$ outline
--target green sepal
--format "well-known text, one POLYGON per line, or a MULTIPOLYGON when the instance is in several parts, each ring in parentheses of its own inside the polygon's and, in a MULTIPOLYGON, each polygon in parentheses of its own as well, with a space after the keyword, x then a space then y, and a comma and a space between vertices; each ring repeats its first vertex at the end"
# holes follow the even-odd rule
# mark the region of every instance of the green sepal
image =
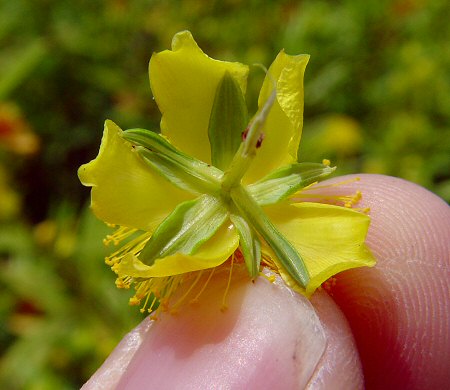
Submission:
POLYGON ((261 258, 261 244, 259 239, 252 228, 243 217, 237 214, 230 214, 230 218, 235 227, 238 232, 240 238, 240 242, 239 240, 241 250, 244 257, 245 263, 250 276, 252 279, 256 278, 259 274, 261 258))
POLYGON ((210 116, 208 133, 211 149, 211 160, 213 165, 222 170, 226 170, 229 166, 242 141, 242 134, 246 128, 248 121, 248 113, 244 97, 241 89, 237 81, 226 71, 217 88, 210 116))
POLYGON ((200 179, 206 181, 210 181, 214 183, 219 183, 223 175, 223 172, 213 166, 183 153, 172 145, 161 135, 151 131, 143 129, 128 129, 121 134, 123 138, 136 146, 141 146, 176 162, 184 169, 192 175, 196 176, 200 179))
POLYGON ((278 260, 291 277, 302 287, 305 288, 309 282, 310 278, 308 271, 301 256, 288 240, 276 229, 262 209, 241 185, 231 188, 230 196, 240 213, 245 219, 264 239, 274 252, 278 260))
POLYGON ((161 258, 178 253, 182 253, 188 255, 194 254, 198 248, 212 237, 228 218, 228 211, 221 200, 215 197, 208 195, 203 195, 193 200, 186 201, 178 205, 170 215, 159 225, 146 245, 139 255, 139 260, 148 265, 152 265, 156 259, 161 258))
POLYGON ((279 168, 259 181, 247 187, 248 192, 260 206, 275 204, 283 200, 292 195, 299 190, 331 174, 337 168, 318 163, 295 163, 290 165, 279 168))
POLYGON ((194 171, 190 171, 178 162, 163 154, 158 154, 146 148, 137 145, 136 149, 137 153, 142 157, 143 161, 151 167, 166 179, 179 188, 190 192, 197 195, 204 193, 214 194, 220 192, 220 186, 217 182, 209 180, 202 175, 196 175, 194 171))

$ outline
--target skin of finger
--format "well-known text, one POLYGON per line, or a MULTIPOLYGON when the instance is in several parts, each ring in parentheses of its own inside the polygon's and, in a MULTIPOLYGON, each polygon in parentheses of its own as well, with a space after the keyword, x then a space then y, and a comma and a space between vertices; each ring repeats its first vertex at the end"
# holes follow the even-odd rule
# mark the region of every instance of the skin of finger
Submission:
MULTIPOLYGON (((328 286, 328 291, 348 318, 357 343, 363 365, 366 387, 370 389, 441 389, 450 387, 450 291, 449 287, 450 273, 450 208, 443 200, 421 187, 400 179, 378 175, 358 175, 360 180, 319 191, 322 192, 347 194, 357 189, 361 190, 363 195, 358 207, 370 207, 371 222, 367 242, 378 261, 376 267, 350 270, 337 275, 328 286)), ((349 176, 321 183, 322 186, 354 178, 349 176)))
POLYGON ((136 352, 142 344, 153 323, 149 318, 145 318, 144 320, 124 337, 105 361, 103 364, 82 387, 81 390, 110 390, 115 388, 123 375, 136 352))
POLYGON ((337 390, 355 390, 364 388, 364 381, 361 364, 355 341, 347 320, 336 304, 325 291, 321 290, 316 292, 311 298, 311 302, 314 307, 324 329, 327 341, 327 347, 307 387, 307 390, 326 390, 330 389, 337 390))
POLYGON ((325 334, 312 306, 305 298, 293 293, 280 282, 273 284, 261 277, 254 283, 249 282, 245 267, 236 270, 227 300, 228 308, 224 313, 220 312, 220 304, 226 285, 226 277, 219 275, 208 287, 195 307, 183 306, 176 315, 164 315, 155 323, 129 365, 127 371, 118 384, 118 389, 137 389, 148 388, 171 389, 175 388, 190 389, 208 388, 243 389, 304 388, 315 369, 326 347, 325 334))
POLYGON ((342 383, 345 388, 357 389, 362 387, 361 368, 353 339, 346 320, 325 292, 318 293, 313 299, 320 320, 310 302, 287 288, 279 279, 274 284, 261 277, 254 283, 250 283, 244 269, 241 276, 234 276, 228 299, 228 310, 223 313, 219 310, 224 288, 224 277, 219 277, 210 284, 196 307, 188 307, 174 315, 164 315, 156 322, 146 320, 125 338, 105 363, 82 389, 92 389, 193 388, 210 388, 213 382, 216 388, 231 389, 243 389, 304 388, 311 379, 308 389, 326 389, 329 383, 342 383))

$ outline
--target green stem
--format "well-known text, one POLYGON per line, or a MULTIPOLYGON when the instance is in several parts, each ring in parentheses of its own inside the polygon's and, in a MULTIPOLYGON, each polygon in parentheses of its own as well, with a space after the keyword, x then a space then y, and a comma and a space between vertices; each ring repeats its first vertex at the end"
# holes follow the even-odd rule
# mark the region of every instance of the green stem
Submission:
POLYGON ((253 119, 248 129, 245 139, 241 144, 238 150, 235 154, 231 163, 229 170, 225 172, 222 183, 222 187, 225 192, 229 192, 234 187, 240 185, 241 180, 249 168, 258 148, 262 134, 262 130, 269 112, 275 101, 276 97, 276 90, 274 89, 261 110, 253 119))
POLYGON ((265 240, 271 248, 284 268, 293 279, 301 286, 305 289, 309 282, 310 277, 304 262, 300 255, 292 245, 274 226, 261 208, 248 193, 243 187, 239 185, 232 188, 230 195, 234 203, 242 215, 265 240))

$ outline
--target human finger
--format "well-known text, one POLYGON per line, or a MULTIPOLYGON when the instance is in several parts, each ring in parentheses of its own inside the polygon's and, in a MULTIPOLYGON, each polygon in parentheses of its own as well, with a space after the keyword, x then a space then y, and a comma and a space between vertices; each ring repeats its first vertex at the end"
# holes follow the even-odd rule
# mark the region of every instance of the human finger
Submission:
POLYGON ((367 242, 377 259, 376 267, 350 270, 335 276, 334 283, 328 283, 328 290, 345 314, 355 335, 363 366, 366 386, 370 389, 386 388, 430 389, 447 388, 450 384, 450 291, 449 287, 450 273, 450 208, 443 200, 421 187, 401 179, 378 175, 358 175, 359 181, 352 181, 356 176, 341 177, 321 183, 322 187, 349 179, 348 183, 319 190, 330 195, 350 193, 358 189, 363 195, 358 207, 370 207, 371 222, 367 242))
POLYGON ((306 298, 293 292, 279 280, 273 283, 261 277, 254 283, 249 283, 244 269, 236 271, 227 297, 228 309, 222 313, 219 309, 227 279, 219 276, 208 285, 197 305, 193 307, 186 306, 175 315, 165 314, 157 321, 151 323, 148 319, 123 340, 116 350, 83 389, 132 389, 155 388, 161 389, 186 388, 259 389, 280 389, 305 388, 311 379, 310 389, 326 388, 331 381, 345 385, 341 388, 362 388, 361 368, 351 333, 345 319, 325 292, 318 293, 312 302, 319 308, 317 312, 306 298))

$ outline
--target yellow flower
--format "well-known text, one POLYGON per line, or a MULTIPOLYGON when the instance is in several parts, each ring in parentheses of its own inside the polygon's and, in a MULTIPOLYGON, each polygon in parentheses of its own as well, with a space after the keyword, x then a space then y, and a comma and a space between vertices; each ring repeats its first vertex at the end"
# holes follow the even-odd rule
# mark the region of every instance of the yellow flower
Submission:
POLYGON ((303 75, 309 57, 305 55, 290 56, 281 51, 268 71, 260 93, 258 111, 249 122, 244 98, 248 67, 241 64, 213 60, 202 52, 188 31, 175 34, 171 50, 153 54, 150 63, 150 85, 162 115, 161 134, 139 129, 123 131, 111 121, 106 121, 101 147, 96 159, 80 167, 79 176, 82 184, 92 187, 92 209, 101 220, 120 227, 105 241, 123 245, 106 260, 118 275, 117 286, 127 288, 133 283, 137 293, 129 302, 137 305, 145 298, 150 312, 160 304, 168 305, 171 295, 178 286, 189 281, 195 285, 206 270, 210 278, 215 269, 231 259, 231 264, 244 261, 251 278, 257 277, 265 266, 279 273, 290 286, 309 296, 322 283, 335 273, 354 267, 374 265, 374 259, 364 243, 370 220, 368 216, 352 209, 339 206, 293 201, 295 194, 333 171, 329 164, 297 163, 297 153, 303 121, 303 75))

